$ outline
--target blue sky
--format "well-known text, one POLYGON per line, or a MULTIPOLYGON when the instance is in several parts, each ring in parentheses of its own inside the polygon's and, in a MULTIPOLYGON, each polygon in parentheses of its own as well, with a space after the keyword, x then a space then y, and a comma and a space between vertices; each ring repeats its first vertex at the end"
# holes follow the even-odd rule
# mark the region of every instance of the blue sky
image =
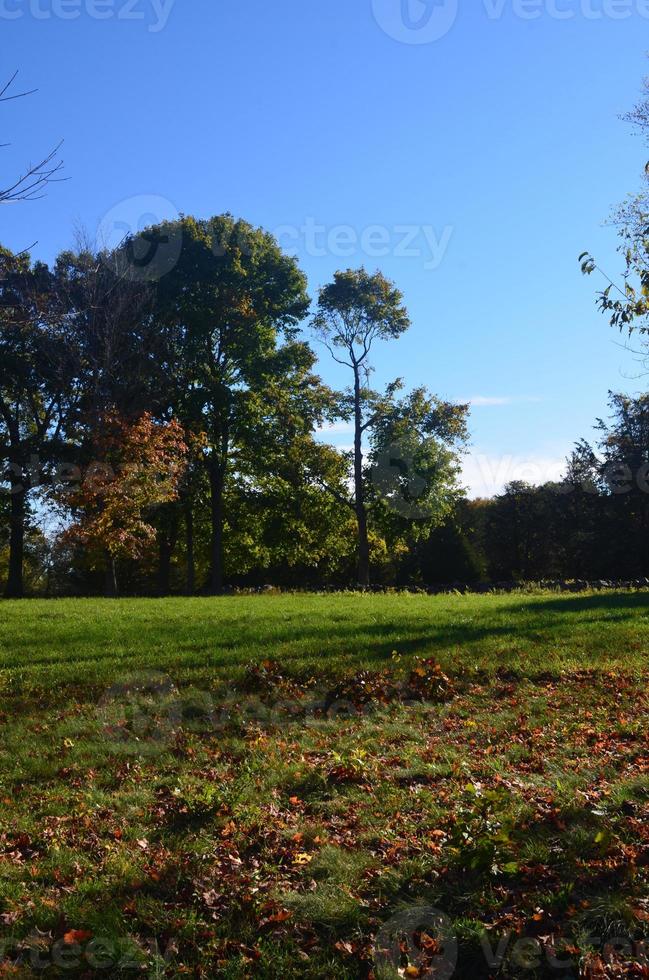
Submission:
MULTIPOLYGON (((74 240, 75 228, 106 232, 182 211, 203 216, 228 210, 272 231, 299 257, 314 295, 336 269, 365 264, 397 280, 414 321, 408 335, 375 351, 377 385, 399 375, 451 399, 474 399, 471 454, 465 476, 472 493, 492 491, 512 476, 555 476, 559 462, 606 408, 607 389, 641 390, 638 365, 593 306, 598 280, 582 278, 576 257, 588 248, 613 276, 619 269, 615 231, 603 224, 612 207, 637 186, 648 152, 618 116, 636 102, 647 66, 649 0, 407 0, 67 0, 0 0, 3 75, 19 69, 22 88, 39 88, 38 94, 3 106, 2 175, 64 139, 66 182, 53 186, 44 200, 3 208, 0 241, 16 250, 37 241, 34 255, 48 260, 74 240)), ((334 384, 345 380, 324 352, 320 371, 334 384)), ((330 437, 343 446, 349 434, 336 431, 330 437)))

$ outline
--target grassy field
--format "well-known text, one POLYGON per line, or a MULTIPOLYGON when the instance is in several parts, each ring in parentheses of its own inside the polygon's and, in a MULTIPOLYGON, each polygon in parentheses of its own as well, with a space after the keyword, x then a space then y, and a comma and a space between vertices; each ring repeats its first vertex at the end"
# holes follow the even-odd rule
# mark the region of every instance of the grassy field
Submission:
POLYGON ((638 592, 593 595, 422 596, 414 595, 267 596, 214 599, 32 601, 0 605, 0 976, 163 976, 312 978, 649 976, 649 753, 646 722, 649 667, 649 596, 638 592))

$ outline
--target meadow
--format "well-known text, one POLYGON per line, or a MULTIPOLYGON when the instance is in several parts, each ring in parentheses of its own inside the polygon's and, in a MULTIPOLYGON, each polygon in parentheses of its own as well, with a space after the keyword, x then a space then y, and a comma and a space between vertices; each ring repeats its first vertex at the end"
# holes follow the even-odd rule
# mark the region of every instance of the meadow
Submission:
POLYGON ((649 760, 646 719, 649 666, 649 596, 645 592, 562 595, 550 593, 468 596, 342 594, 234 596, 215 599, 37 600, 0 604, 0 976, 61 976, 334 977, 647 976, 649 964, 649 760))

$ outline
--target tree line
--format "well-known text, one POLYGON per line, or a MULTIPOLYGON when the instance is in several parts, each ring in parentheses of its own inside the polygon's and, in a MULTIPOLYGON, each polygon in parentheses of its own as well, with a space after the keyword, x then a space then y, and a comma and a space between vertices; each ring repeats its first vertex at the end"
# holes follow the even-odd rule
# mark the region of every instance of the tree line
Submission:
POLYGON ((564 478, 535 487, 520 481, 512 482, 494 499, 467 501, 460 512, 460 528, 470 547, 471 561, 464 566, 471 579, 495 582, 537 582, 547 580, 649 580, 649 396, 632 397, 610 393, 611 419, 597 421, 594 444, 582 439, 567 460, 564 478))
MULTIPOLYGON (((270 234, 226 213, 205 220, 186 216, 128 236, 113 250, 82 246, 62 252, 51 266, 0 247, 0 580, 5 594, 217 594, 233 586, 337 587, 541 579, 649 577, 649 396, 610 395, 611 419, 597 422, 598 440, 577 442, 562 480, 537 488, 514 482, 492 500, 467 501, 460 479, 461 454, 467 446, 469 406, 441 400, 422 386, 408 391, 399 377, 380 390, 372 386, 372 356, 378 344, 396 341, 411 326, 404 297, 380 271, 343 269, 310 301, 305 275, 270 234), (333 390, 317 373, 316 341, 349 375, 345 389, 333 390), (337 451, 318 435, 341 420, 352 431, 352 448, 337 451)), ((649 319, 649 166, 642 189, 616 213, 625 270, 619 282, 608 280, 597 301, 613 326, 639 338, 639 355, 645 358, 649 319)), ((0 194, 27 198, 57 176, 60 165, 53 154, 0 194)), ((629 120, 649 135, 649 89, 629 120)), ((586 252, 580 258, 584 274, 602 273, 595 259, 586 252)))
POLYGON ((201 221, 187 216, 128 237, 117 249, 65 251, 49 266, 3 248, 0 252, 0 446, 5 480, 2 501, 6 595, 19 598, 29 586, 52 591, 220 592, 229 585, 269 580, 283 584, 370 584, 371 567, 381 577, 394 557, 446 518, 459 497, 459 452, 466 438, 467 406, 448 403, 419 388, 404 395, 400 378, 379 392, 370 386, 373 345, 400 336, 410 324, 401 293, 379 272, 344 270, 320 291, 310 320, 306 281, 295 259, 284 254, 271 235, 227 214, 201 221), (350 389, 334 391, 315 373, 316 354, 303 329, 306 323, 350 373, 350 389), (354 449, 341 453, 317 437, 319 428, 342 420, 354 430, 354 449))

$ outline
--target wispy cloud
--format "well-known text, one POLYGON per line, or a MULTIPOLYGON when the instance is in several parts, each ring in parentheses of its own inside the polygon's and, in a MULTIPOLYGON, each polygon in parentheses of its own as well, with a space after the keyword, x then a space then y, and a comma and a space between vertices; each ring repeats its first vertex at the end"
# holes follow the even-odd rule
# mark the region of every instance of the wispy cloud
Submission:
POLYGON ((476 395, 469 398, 461 400, 468 402, 473 406, 478 407, 505 406, 520 403, 537 403, 541 401, 541 398, 534 396, 492 396, 476 395))
POLYGON ((471 405, 479 407, 490 406, 499 406, 511 404, 512 399, 509 397, 501 397, 481 396, 477 395, 467 399, 471 405))

